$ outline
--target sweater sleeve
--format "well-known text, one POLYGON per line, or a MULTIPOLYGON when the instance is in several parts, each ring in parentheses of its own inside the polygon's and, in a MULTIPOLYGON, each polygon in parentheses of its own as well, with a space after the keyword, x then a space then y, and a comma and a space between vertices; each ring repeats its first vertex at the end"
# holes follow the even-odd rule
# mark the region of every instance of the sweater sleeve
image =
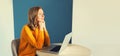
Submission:
POLYGON ((34 47, 38 49, 41 49, 43 45, 44 41, 44 32, 43 31, 39 31, 37 38, 37 41, 35 38, 32 33, 32 32, 28 26, 25 26, 24 28, 27 41, 34 47))
POLYGON ((47 30, 44 30, 45 41, 44 39, 45 42, 44 43, 45 46, 50 46, 50 38, 47 30))

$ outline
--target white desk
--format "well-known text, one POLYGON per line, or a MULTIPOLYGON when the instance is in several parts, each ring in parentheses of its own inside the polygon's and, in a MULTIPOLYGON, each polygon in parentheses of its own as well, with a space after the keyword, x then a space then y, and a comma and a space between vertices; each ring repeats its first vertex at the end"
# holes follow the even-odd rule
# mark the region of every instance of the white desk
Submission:
POLYGON ((37 50, 36 53, 38 56, 91 56, 91 52, 88 48, 78 45, 73 44, 69 44, 67 48, 66 46, 66 50, 65 48, 59 55, 55 54, 48 53, 40 52, 40 50, 37 50))

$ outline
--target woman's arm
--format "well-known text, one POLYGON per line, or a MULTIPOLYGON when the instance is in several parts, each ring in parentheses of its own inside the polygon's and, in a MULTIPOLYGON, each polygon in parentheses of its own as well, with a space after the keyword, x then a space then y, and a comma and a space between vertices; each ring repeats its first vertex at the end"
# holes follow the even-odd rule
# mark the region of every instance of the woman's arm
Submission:
POLYGON ((47 30, 44 30, 44 35, 45 39, 44 42, 45 40, 44 45, 46 46, 50 46, 50 38, 47 30))
POLYGON ((47 30, 46 27, 45 20, 43 24, 44 36, 45 37, 44 44, 46 46, 50 46, 50 38, 47 30))
POLYGON ((29 43, 33 46, 38 49, 41 49, 43 45, 44 41, 44 32, 40 30, 38 33, 38 36, 37 41, 35 38, 32 33, 32 32, 28 26, 25 26, 24 29, 26 37, 25 35, 25 37, 29 43))
POLYGON ((44 35, 44 46, 50 46, 50 38, 48 32, 46 28, 45 21, 43 22, 39 22, 39 30, 45 32, 43 33, 44 35))

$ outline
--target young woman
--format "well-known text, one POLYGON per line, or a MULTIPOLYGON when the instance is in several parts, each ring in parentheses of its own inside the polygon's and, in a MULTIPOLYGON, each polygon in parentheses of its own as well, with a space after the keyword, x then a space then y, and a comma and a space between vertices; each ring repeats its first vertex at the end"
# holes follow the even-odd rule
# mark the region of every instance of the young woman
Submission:
POLYGON ((18 51, 18 56, 35 56, 36 54, 36 50, 41 49, 42 49, 42 47, 46 46, 50 46, 50 40, 48 32, 46 28, 45 22, 44 19, 45 15, 44 17, 44 12, 42 8, 40 7, 33 7, 29 9, 28 16, 28 20, 29 20, 28 24, 24 25, 22 29, 20 39, 20 43, 18 51))

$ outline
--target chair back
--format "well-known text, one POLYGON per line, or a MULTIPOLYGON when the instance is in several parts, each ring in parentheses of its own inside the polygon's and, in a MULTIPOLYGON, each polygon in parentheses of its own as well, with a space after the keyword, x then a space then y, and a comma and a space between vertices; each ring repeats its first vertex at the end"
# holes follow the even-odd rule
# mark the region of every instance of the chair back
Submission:
POLYGON ((11 47, 13 56, 18 56, 18 51, 20 40, 21 39, 14 39, 13 41, 12 39, 11 47))

